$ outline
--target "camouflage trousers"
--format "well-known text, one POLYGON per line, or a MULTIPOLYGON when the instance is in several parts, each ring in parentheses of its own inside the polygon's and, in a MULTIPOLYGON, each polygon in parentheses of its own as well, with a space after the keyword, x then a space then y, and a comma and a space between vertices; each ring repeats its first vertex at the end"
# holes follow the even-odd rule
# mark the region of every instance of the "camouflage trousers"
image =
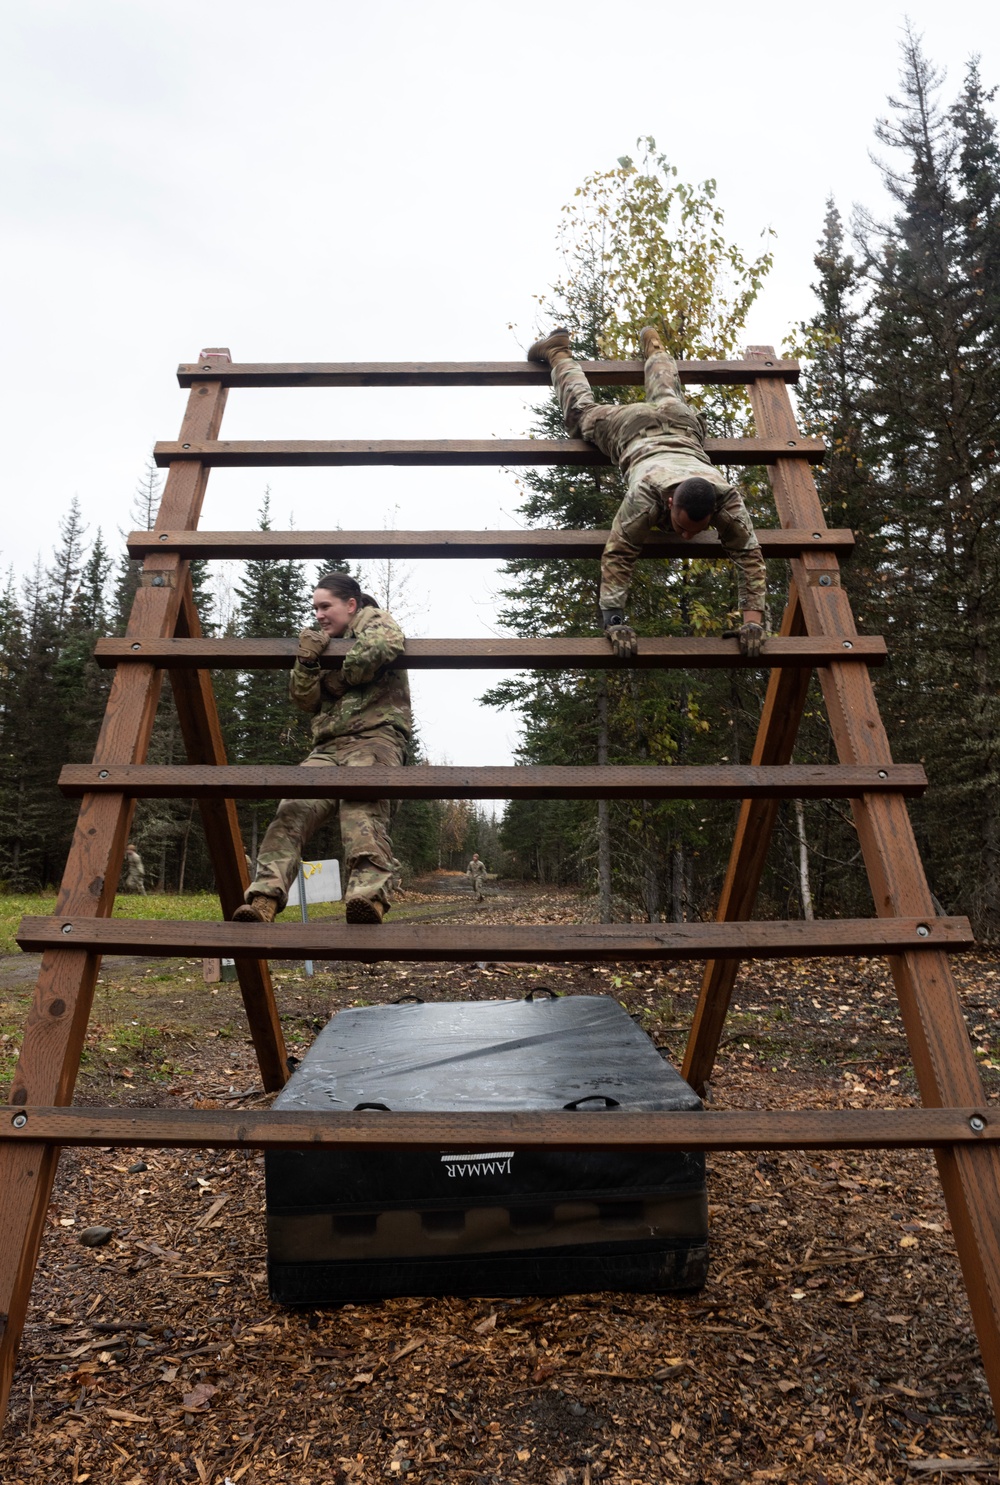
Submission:
MULTIPOLYGON (((390 905, 389 888, 397 868, 388 831, 390 804, 387 800, 339 800, 335 798, 282 799, 258 851, 256 877, 245 894, 247 902, 254 894, 278 898, 280 912, 287 902, 288 891, 297 874, 305 844, 339 806, 339 821, 345 856, 346 888, 344 897, 360 896, 390 905)), ((303 766, 369 767, 402 765, 407 742, 395 728, 387 728, 364 736, 334 738, 317 747, 303 762, 303 766)))
MULTIPOLYGON (((644 543, 653 529, 671 530, 668 498, 680 482, 693 476, 706 479, 717 488, 716 505, 711 522, 738 569, 740 610, 766 610, 766 569, 750 516, 739 494, 718 470, 692 452, 679 448, 675 451, 651 452, 649 457, 632 457, 628 474, 629 489, 617 512, 601 560, 600 606, 604 609, 625 609, 634 569, 644 543)), ((559 357, 552 369, 552 381, 560 400, 567 431, 591 441, 615 462, 621 450, 623 426, 631 416, 634 404, 621 407, 597 403, 579 363, 568 357, 559 357)), ((645 401, 655 406, 662 419, 661 435, 651 435, 650 443, 663 436, 691 442, 693 413, 686 402, 674 359, 668 353, 657 353, 645 360, 645 401)))
POLYGON ((146 891, 145 884, 145 873, 142 867, 134 868, 130 866, 127 870, 124 886, 126 892, 134 892, 145 895, 146 891))
MULTIPOLYGON (((594 443, 616 463, 622 423, 628 423, 631 404, 620 406, 597 402, 579 362, 566 355, 558 357, 551 369, 551 380, 559 400, 568 434, 594 443)), ((692 415, 685 398, 674 358, 663 351, 650 357, 644 362, 644 390, 646 403, 654 405, 666 419, 664 431, 669 431, 672 410, 676 410, 676 431, 680 436, 690 438, 692 431, 692 415)), ((691 463, 704 464, 695 458, 680 454, 686 472, 677 475, 674 483, 702 470, 686 467, 691 463)))

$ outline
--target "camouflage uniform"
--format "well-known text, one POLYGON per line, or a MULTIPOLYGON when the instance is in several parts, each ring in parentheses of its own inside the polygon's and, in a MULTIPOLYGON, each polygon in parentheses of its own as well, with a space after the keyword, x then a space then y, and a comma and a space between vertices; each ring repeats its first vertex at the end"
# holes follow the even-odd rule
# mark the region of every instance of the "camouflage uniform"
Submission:
MULTIPOLYGON (((296 661, 290 681, 290 698, 301 710, 313 713, 312 729, 315 746, 303 766, 395 766, 403 763, 412 724, 407 671, 392 666, 404 654, 404 635, 389 613, 369 606, 357 610, 344 636, 354 640, 338 673, 296 661)), ((338 807, 347 876, 346 897, 361 896, 389 905, 388 889, 397 868, 388 832, 390 801, 350 801, 333 798, 282 799, 258 851, 256 878, 244 896, 248 903, 254 894, 275 897, 283 909, 290 886, 297 873, 305 843, 338 807)))
POLYGON ((125 892, 135 892, 145 896, 145 874, 144 865, 138 851, 133 848, 126 848, 124 864, 126 873, 125 884, 125 892))
POLYGON ((705 421, 685 400, 673 357, 662 351, 645 360, 645 401, 617 406, 596 403, 585 375, 576 360, 561 355, 552 367, 552 382, 559 397, 568 433, 591 441, 617 465, 628 481, 628 491, 617 513, 601 561, 600 607, 624 610, 636 560, 652 527, 671 529, 666 499, 679 482, 691 477, 705 478, 718 491, 711 523, 738 568, 740 610, 766 610, 766 570, 749 514, 737 490, 713 467, 704 451, 705 421))
POLYGON ((468 863, 467 873, 477 900, 482 900, 484 895, 483 888, 487 872, 486 864, 476 856, 468 863))

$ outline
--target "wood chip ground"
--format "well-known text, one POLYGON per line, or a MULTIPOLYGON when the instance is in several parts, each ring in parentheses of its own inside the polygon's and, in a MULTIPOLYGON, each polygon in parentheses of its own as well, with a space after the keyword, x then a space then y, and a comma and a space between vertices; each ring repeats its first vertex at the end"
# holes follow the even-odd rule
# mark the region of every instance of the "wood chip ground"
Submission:
MULTIPOLYGON (((81 1150, 63 1153, 0 1457, 3 1485, 73 1482, 327 1485, 392 1480, 554 1485, 646 1485, 650 1482, 877 1482, 952 1479, 997 1482, 1000 1447, 934 1163, 929 1152, 710 1156, 711 1271, 698 1296, 570 1295, 558 1298, 402 1299, 324 1311, 283 1311, 267 1298, 262 1158, 213 1152, 81 1150), (106 1246, 83 1247, 78 1234, 96 1224, 113 1229, 106 1246)), ((715 1108, 907 1106, 917 1101, 894 994, 881 960, 762 963, 743 971, 711 1095, 715 1108)), ((77 1102, 263 1108, 235 985, 203 987, 199 964, 105 963, 77 1102), (147 1045, 111 1043, 124 994, 134 995, 135 1023, 153 1027, 147 1045)), ((699 966, 341 966, 306 979, 300 965, 274 966, 289 1046, 300 1057, 327 1015, 347 1005, 390 1001, 412 989, 427 999, 508 998, 544 983, 565 994, 614 994, 678 1063, 697 991, 699 966)), ((587 906, 571 894, 499 890, 478 909, 452 878, 453 896, 410 894, 410 915, 511 923, 578 921, 587 906)), ((1000 958, 980 953, 955 962, 990 1101, 1000 1093, 1000 958)))

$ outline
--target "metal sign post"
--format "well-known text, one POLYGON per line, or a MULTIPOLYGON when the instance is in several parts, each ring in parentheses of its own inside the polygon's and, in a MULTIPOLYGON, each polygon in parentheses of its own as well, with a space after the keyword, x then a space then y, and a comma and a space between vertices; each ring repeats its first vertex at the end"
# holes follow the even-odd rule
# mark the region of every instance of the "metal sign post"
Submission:
MULTIPOLYGON (((308 914, 306 884, 303 864, 300 862, 298 873, 299 900, 301 919, 303 923, 308 922, 308 914)), ((312 977, 314 973, 313 961, 308 959, 304 961, 305 973, 307 977, 312 977)))

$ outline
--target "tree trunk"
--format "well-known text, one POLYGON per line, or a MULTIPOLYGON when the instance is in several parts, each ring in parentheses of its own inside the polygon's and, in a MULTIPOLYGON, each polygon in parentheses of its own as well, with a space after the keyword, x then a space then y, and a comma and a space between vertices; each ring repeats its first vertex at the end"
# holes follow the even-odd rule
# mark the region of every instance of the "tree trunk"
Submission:
MULTIPOLYGON (((600 922, 609 924, 612 920, 612 890, 609 800, 601 799, 598 803, 597 823, 598 847, 598 913, 600 922)), ((602 675, 599 680, 597 691, 598 717, 597 746, 597 762, 599 767, 606 766, 608 761, 608 699, 606 678, 602 675)))
POLYGON ((640 802, 643 825, 643 892, 647 921, 654 923, 661 921, 661 901, 660 884, 657 870, 658 856, 656 836, 651 817, 651 810, 648 801, 644 800, 640 802))
POLYGON ((685 888, 685 870, 684 851, 682 843, 676 843, 672 849, 671 891, 671 908, 672 922, 684 922, 685 888))
POLYGON ((804 920, 811 922, 814 918, 813 904, 810 883, 808 851, 805 829, 804 807, 801 799, 794 799, 793 803, 798 851, 798 867, 799 889, 804 920))
POLYGON ((188 819, 183 833, 182 840, 178 880, 178 893, 183 894, 189 841, 194 816, 195 804, 192 799, 190 806, 188 819))

